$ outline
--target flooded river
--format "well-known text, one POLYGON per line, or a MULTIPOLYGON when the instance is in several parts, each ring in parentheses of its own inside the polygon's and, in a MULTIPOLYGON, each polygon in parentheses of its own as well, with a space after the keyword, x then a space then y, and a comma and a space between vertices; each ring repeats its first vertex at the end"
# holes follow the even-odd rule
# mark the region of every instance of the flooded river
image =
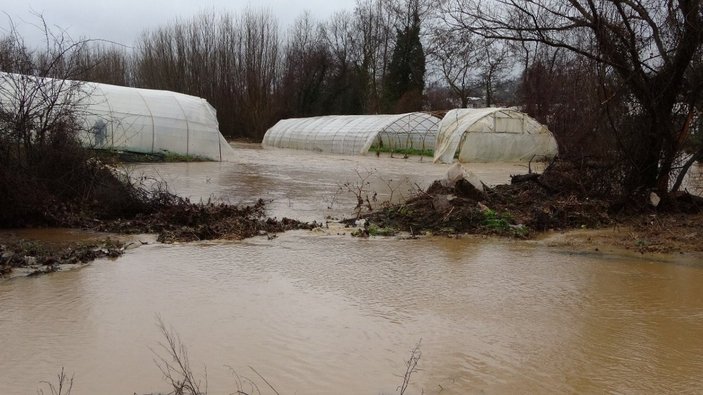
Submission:
MULTIPOLYGON (((153 359, 162 340, 154 317, 158 315, 179 333, 197 375, 206 367, 209 394, 229 394, 236 390, 232 370, 257 382, 262 393, 271 393, 252 367, 282 394, 396 394, 411 350, 420 340, 421 359, 408 393, 421 394, 566 393, 701 393, 703 382, 703 266, 689 255, 651 257, 570 251, 543 243, 480 238, 357 239, 334 225, 322 231, 298 231, 241 241, 142 246, 113 261, 103 260, 80 270, 0 282, 0 394, 35 394, 41 380, 52 380, 62 366, 75 376, 73 394, 144 394, 170 391, 153 359)), ((368 175, 369 188, 377 190, 379 200, 402 195, 443 175, 448 166, 402 159, 326 157, 240 147, 241 159, 234 163, 143 165, 133 171, 165 179, 174 190, 195 199, 213 198, 245 203, 255 196, 270 200, 271 215, 322 221, 328 216, 350 215, 356 198, 338 189, 368 175)), ((514 165, 470 167, 488 183, 498 183, 525 169, 514 165)))

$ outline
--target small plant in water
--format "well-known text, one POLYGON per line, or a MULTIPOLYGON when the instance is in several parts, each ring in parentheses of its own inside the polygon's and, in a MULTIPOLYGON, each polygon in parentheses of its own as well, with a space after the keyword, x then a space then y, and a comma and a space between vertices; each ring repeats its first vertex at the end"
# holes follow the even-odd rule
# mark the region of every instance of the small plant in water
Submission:
POLYGON ((410 383, 411 376, 419 370, 417 366, 422 354, 420 347, 422 339, 421 338, 412 350, 409 358, 406 362, 406 368, 405 372, 403 376, 403 381, 401 385, 396 388, 400 395, 404 395, 410 383))
MULTIPOLYGON (((356 176, 354 180, 348 181, 338 185, 336 192, 331 196, 324 198, 328 204, 327 208, 332 209, 342 195, 350 194, 355 198, 356 202, 354 209, 354 213, 357 220, 361 217, 363 213, 368 213, 372 212, 380 207, 385 208, 391 207, 392 202, 397 198, 404 199, 404 194, 399 190, 401 186, 407 184, 407 179, 397 180, 381 177, 375 169, 366 169, 364 170, 354 169, 356 176), (377 191, 372 188, 372 180, 378 184, 383 184, 380 191, 377 191), (379 192, 386 197, 382 200, 379 197, 379 192)), ((411 189, 410 194, 414 193, 411 189)))
MULTIPOLYGON (((172 390, 169 394, 180 395, 207 395, 207 369, 205 369, 203 379, 196 377, 190 365, 190 361, 186 347, 174 329, 168 328, 159 315, 156 316, 157 325, 163 337, 163 341, 159 343, 162 353, 152 350, 155 357, 154 361, 162 373, 167 383, 171 386, 172 390)), ((243 395, 262 394, 256 381, 240 375, 232 368, 228 367, 235 381, 233 394, 243 395)), ((275 395, 279 394, 275 387, 255 369, 249 365, 249 367, 275 395)), ((51 395, 62 395, 53 391, 51 395)))
POLYGON ((74 380, 73 375, 69 378, 66 374, 63 367, 62 367, 60 372, 57 375, 57 382, 53 383, 48 381, 43 381, 39 383, 48 388, 49 392, 45 393, 43 389, 40 389, 36 392, 40 395, 70 395, 72 390, 74 380))

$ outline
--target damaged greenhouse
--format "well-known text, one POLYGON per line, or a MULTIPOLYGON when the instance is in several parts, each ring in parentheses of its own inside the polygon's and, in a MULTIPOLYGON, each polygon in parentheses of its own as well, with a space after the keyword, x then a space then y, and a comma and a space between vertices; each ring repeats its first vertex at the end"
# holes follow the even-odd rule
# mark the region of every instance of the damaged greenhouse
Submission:
POLYGON ((557 141, 547 127, 524 113, 504 108, 484 108, 480 109, 455 109, 448 112, 440 123, 435 146, 434 162, 450 163, 456 158, 461 162, 522 162, 526 161, 550 159, 556 156, 558 152, 557 141))

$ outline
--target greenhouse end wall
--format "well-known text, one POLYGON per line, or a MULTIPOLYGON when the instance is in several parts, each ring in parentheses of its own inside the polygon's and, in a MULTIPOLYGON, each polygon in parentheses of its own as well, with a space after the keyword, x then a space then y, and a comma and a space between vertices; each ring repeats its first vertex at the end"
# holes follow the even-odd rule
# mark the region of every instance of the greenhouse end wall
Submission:
POLYGON ((457 109, 449 111, 440 123, 434 156, 434 162, 450 163, 454 161, 455 157, 461 162, 522 162, 537 159, 549 159, 557 155, 558 147, 555 138, 547 128, 526 114, 511 109, 501 108, 486 108, 482 109, 457 109))

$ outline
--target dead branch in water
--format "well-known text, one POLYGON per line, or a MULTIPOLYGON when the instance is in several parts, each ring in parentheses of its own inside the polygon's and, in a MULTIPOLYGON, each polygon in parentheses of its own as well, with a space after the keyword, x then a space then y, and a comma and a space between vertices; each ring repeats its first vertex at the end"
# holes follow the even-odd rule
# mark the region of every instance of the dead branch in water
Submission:
POLYGON ((403 376, 403 383, 395 389, 399 391, 400 395, 403 395, 407 389, 410 383, 411 376, 419 370, 417 366, 422 354, 420 348, 422 338, 420 339, 412 350, 409 358, 406 362, 406 368, 405 372, 403 376))

